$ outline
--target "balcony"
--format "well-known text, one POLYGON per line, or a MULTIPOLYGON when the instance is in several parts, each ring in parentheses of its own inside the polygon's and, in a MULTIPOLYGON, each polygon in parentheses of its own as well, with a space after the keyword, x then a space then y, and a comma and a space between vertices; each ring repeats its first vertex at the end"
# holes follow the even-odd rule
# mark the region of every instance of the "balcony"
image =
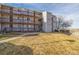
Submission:
POLYGON ((19 10, 20 14, 28 15, 27 11, 20 11, 19 10))
POLYGON ((17 11, 19 10, 15 11, 14 9, 13 14, 17 14, 28 15, 33 16, 35 14, 33 12, 21 11, 17 11))
POLYGON ((10 22, 10 19, 8 18, 0 18, 0 22, 10 22))
POLYGON ((40 16, 40 14, 35 14, 38 16, 40 16))
POLYGON ((14 14, 19 14, 19 12, 17 11, 13 11, 14 14))
POLYGON ((28 15, 26 11, 13 11, 14 14, 21 14, 28 15))
POLYGON ((18 19, 13 19, 13 22, 19 23, 22 22, 18 19))
POLYGON ((21 29, 17 27, 19 26, 15 27, 13 27, 13 31, 19 31, 21 29))
POLYGON ((27 22, 27 19, 24 19, 24 22, 27 22))
POLYGON ((33 12, 29 12, 29 15, 34 16, 34 13, 33 12))
POLYGON ((35 15, 36 17, 40 17, 41 19, 42 15, 36 13, 35 15))
POLYGON ((22 19, 13 19, 13 22, 20 23, 27 23, 22 19))
POLYGON ((10 10, 6 10, 2 9, 1 11, 0 9, 0 12, 5 13, 10 13, 10 10))

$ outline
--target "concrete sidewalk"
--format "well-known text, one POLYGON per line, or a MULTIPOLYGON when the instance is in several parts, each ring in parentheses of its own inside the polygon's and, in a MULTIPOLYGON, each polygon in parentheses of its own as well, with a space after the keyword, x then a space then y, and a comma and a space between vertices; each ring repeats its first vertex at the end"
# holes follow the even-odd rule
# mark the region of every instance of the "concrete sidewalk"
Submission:
POLYGON ((26 35, 26 36, 30 35, 28 36, 33 35, 37 35, 39 33, 25 33, 16 37, 10 38, 9 38, 5 40, 0 41, 0 43, 8 42, 8 41, 17 39, 21 38, 26 35))

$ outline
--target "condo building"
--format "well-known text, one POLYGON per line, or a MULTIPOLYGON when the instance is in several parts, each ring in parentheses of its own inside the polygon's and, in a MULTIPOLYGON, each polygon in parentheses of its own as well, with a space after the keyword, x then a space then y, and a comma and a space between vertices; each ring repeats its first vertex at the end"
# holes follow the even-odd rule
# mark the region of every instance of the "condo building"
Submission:
POLYGON ((6 30, 8 32, 14 31, 14 32, 18 31, 16 32, 32 32, 41 31, 42 29, 41 30, 42 20, 42 13, 40 12, 35 11, 27 9, 21 8, 17 8, 9 6, 4 5, 0 5, 0 31, 6 30))
POLYGON ((51 13, 52 12, 41 11, 41 12, 33 10, 22 8, 18 8, 10 6, 0 4, 0 32, 6 31, 7 32, 42 32, 40 31, 45 32, 54 32, 54 31, 59 29, 60 28, 59 21, 63 21, 61 20, 63 19, 59 20, 61 19, 59 18, 51 13))

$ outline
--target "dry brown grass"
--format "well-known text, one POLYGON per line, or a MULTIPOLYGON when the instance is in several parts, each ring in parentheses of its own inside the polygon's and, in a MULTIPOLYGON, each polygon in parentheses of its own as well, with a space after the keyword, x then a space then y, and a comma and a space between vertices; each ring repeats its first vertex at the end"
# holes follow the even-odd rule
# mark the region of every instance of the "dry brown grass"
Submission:
POLYGON ((40 33, 39 35, 35 36, 24 36, 23 38, 10 41, 6 43, 0 44, 0 54, 45 54, 43 55, 50 54, 56 54, 54 55, 59 54, 79 54, 79 40, 74 38, 74 37, 61 33, 40 33))
POLYGON ((71 32, 79 32, 79 29, 71 29, 71 32))

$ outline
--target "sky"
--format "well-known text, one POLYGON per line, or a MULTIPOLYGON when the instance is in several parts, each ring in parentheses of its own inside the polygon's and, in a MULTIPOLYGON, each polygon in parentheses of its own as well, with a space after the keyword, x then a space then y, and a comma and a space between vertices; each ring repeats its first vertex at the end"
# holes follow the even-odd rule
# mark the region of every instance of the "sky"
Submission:
POLYGON ((79 28, 79 4, 77 3, 7 3, 7 5, 14 6, 15 7, 24 8, 36 10, 41 11, 46 11, 50 12, 55 15, 63 16, 65 20, 66 19, 70 19, 68 20, 72 19, 72 23, 73 21, 71 28, 79 28))

